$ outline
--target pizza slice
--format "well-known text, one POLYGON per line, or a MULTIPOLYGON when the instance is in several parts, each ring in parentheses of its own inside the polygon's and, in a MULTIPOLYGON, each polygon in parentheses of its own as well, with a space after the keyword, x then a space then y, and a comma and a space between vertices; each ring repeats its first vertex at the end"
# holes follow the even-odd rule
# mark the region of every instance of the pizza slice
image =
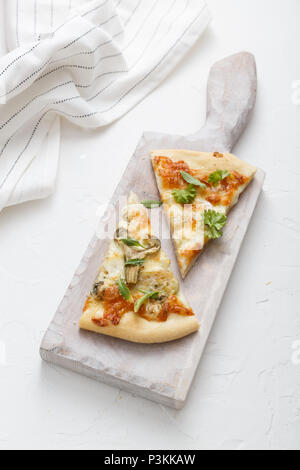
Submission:
POLYGON ((231 154, 211 153, 203 153, 185 150, 158 150, 151 153, 152 162, 165 213, 169 222, 181 273, 184 278, 192 267, 208 241, 220 238, 227 221, 227 216, 230 210, 238 201, 239 197, 251 181, 256 173, 256 168, 231 154))
POLYGON ((138 200, 137 196, 131 193, 127 205, 122 211, 120 223, 113 239, 110 243, 108 251, 92 290, 86 302, 80 321, 80 328, 102 334, 111 336, 138 343, 161 343, 181 338, 198 330, 199 324, 197 319, 192 310, 188 305, 170 268, 170 261, 161 248, 161 241, 152 235, 147 209, 138 200))

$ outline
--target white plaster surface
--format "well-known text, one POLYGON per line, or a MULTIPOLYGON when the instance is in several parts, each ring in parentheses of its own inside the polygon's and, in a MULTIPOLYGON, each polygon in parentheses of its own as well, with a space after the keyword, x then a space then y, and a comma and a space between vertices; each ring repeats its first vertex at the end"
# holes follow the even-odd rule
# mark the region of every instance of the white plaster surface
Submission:
MULTIPOLYGON (((65 123, 63 127, 62 155, 56 193, 47 200, 7 209, 0 216, 0 449, 31 448, 79 449, 100 448, 121 449, 138 448, 181 449, 300 449, 300 201, 300 92, 293 86, 300 88, 299 22, 300 4, 298 0, 207 0, 215 17, 208 31, 182 64, 160 88, 120 121, 102 131, 84 132, 65 123), (265 169, 267 173, 265 188, 252 222, 185 408, 180 411, 171 410, 40 361, 38 350, 42 337, 64 293, 96 226, 98 204, 109 199, 141 135, 144 130, 186 134, 196 131, 204 121, 206 81, 209 68, 216 60, 241 50, 249 50, 256 55, 259 83, 257 104, 251 123, 235 151, 242 158, 265 169)), ((1 37, 1 53, 5 50, 1 37)))

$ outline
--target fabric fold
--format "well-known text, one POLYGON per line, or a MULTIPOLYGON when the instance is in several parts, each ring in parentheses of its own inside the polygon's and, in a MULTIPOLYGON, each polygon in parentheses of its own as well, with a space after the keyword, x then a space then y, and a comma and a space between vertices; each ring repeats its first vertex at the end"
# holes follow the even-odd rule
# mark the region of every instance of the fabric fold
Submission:
POLYGON ((59 155, 60 127, 60 115, 82 128, 96 128, 109 124, 124 114, 137 104, 165 78, 199 37, 210 20, 210 15, 204 0, 118 0, 114 2, 110 0, 6 0, 7 31, 9 47, 21 45, 0 60, 0 208, 29 200, 48 196, 54 189, 59 155))

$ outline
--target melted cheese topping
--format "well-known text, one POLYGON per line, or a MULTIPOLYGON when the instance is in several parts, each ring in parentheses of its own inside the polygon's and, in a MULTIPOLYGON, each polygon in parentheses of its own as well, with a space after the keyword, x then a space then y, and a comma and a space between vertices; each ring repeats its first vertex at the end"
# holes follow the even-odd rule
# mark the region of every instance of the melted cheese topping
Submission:
POLYGON ((183 206, 177 203, 175 204, 166 206, 166 210, 168 211, 168 216, 171 224, 173 237, 179 248, 179 252, 182 253, 187 250, 201 250, 204 245, 204 221, 203 217, 204 207, 201 203, 183 206))
POLYGON ((132 195, 129 203, 122 211, 122 217, 120 222, 119 227, 127 230, 131 237, 138 240, 142 240, 146 238, 151 234, 151 229, 149 220, 146 208, 142 205, 135 201, 134 197, 132 195))
MULTIPOLYGON (((111 240, 106 257, 100 269, 96 283, 101 289, 101 300, 94 295, 89 296, 84 309, 86 313, 93 312, 92 321, 98 326, 104 327, 111 324, 118 325, 123 315, 134 310, 134 303, 143 295, 139 290, 158 291, 163 294, 164 302, 152 307, 155 302, 150 300, 142 306, 138 314, 150 321, 166 321, 170 312, 188 316, 193 315, 192 310, 185 306, 185 301, 179 293, 179 285, 170 268, 170 261, 163 251, 147 256, 144 263, 140 268, 139 278, 137 284, 131 288, 132 301, 126 301, 120 294, 117 284, 119 277, 125 278, 124 253, 120 243, 111 240)), ((122 211, 119 227, 126 230, 129 238, 142 241, 151 235, 151 228, 146 208, 137 202, 136 196, 131 194, 127 205, 122 211)))

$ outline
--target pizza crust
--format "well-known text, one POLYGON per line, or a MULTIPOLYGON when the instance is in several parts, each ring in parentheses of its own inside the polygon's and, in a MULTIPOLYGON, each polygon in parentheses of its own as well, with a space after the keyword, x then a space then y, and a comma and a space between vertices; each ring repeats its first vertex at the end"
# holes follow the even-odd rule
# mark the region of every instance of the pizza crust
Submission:
POLYGON ((200 170, 205 177, 217 170, 226 170, 230 172, 235 171, 249 178, 253 178, 257 170, 257 168, 241 160, 235 156, 229 153, 224 153, 222 157, 214 157, 214 153, 192 151, 188 150, 179 150, 165 149, 161 150, 155 150, 151 152, 152 161, 156 156, 164 156, 176 161, 183 161, 187 163, 191 169, 200 170))
POLYGON ((165 322, 148 321, 133 312, 128 312, 121 318, 120 322, 117 326, 111 325, 104 327, 99 326, 93 322, 94 314, 94 308, 90 307, 82 316, 79 325, 81 329, 114 337, 132 342, 150 344, 168 342, 181 338, 199 330, 199 323, 196 316, 180 316, 176 314, 169 314, 167 321, 165 322))

